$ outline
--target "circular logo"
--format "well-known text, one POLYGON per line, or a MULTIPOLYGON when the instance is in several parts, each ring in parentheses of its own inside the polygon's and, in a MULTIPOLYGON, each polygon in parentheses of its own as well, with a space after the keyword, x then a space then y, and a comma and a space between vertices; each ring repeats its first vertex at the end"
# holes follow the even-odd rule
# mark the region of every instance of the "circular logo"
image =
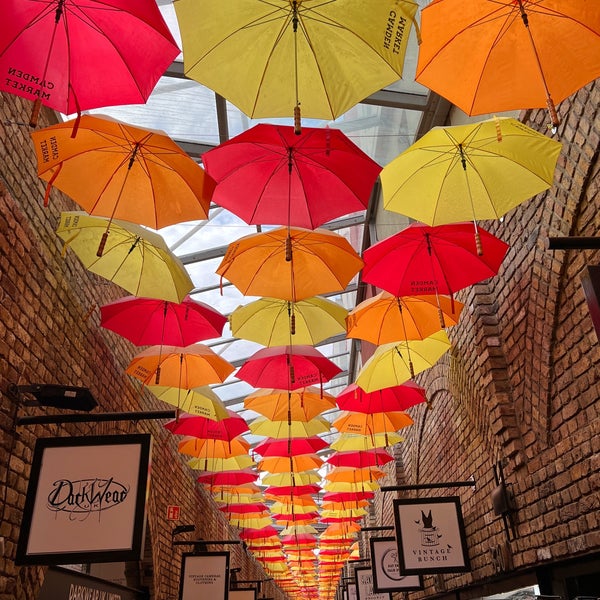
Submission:
POLYGON ((402 580, 405 577, 400 574, 399 570, 398 553, 397 549, 390 548, 389 550, 385 551, 381 559, 381 563, 384 574, 389 578, 393 580, 398 581, 402 580))

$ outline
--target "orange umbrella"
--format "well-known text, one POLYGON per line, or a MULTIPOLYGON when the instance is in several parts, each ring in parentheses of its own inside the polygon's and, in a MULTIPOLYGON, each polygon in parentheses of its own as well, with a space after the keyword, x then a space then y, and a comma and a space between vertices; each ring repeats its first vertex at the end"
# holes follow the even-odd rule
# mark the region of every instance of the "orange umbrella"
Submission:
POLYGON ((336 467, 330 472, 326 474, 324 478, 329 481, 336 482, 349 482, 351 483, 365 481, 374 481, 386 476, 385 472, 379 469, 370 467, 357 469, 341 467, 336 467))
POLYGON ((586 84, 600 76, 600 4, 586 0, 482 0, 436 0, 423 9, 421 17, 422 42, 419 47, 416 80, 448 99, 469 115, 474 115, 548 106, 553 126, 559 125, 554 102, 560 102, 586 84), (468 68, 464 67, 468 56, 468 68))
POLYGON ((265 458, 258 463, 258 469, 262 471, 266 471, 270 473, 299 472, 307 471, 320 468, 325 462, 315 454, 305 454, 291 457, 269 457, 265 458))
POLYGON ((207 346, 203 344, 193 344, 185 347, 171 346, 153 346, 136 355, 127 367, 126 372, 146 384, 157 384, 185 389, 192 389, 212 383, 222 383, 236 368, 218 355, 207 346))
POLYGON ((163 132, 143 129, 102 116, 83 115, 80 120, 76 137, 72 137, 73 121, 68 121, 31 133, 38 160, 38 175, 48 182, 45 201, 53 185, 67 194, 89 214, 127 221, 157 229, 184 221, 207 219, 210 201, 216 184, 193 159, 163 132))
POLYGON ((422 340, 442 329, 441 322, 446 327, 456 325, 464 304, 447 297, 430 295, 397 297, 383 290, 377 295, 358 304, 348 315, 346 320, 347 337, 362 339, 378 345, 404 340, 422 340))
POLYGON ((331 424, 342 433, 350 433, 354 434, 367 435, 379 433, 394 432, 413 424, 413 419, 406 413, 399 411, 394 412, 366 413, 345 411, 331 424))
POLYGON ((230 244, 216 274, 228 279, 245 295, 274 297, 295 302, 316 295, 343 290, 362 267, 363 262, 347 240, 339 234, 322 229, 313 230, 281 227, 268 232, 248 235, 230 244))
POLYGON ((318 388, 310 386, 291 390, 283 390, 262 388, 248 395, 244 400, 244 407, 259 413, 269 419, 277 421, 290 419, 294 421, 309 421, 325 411, 336 407, 335 397, 325 392, 321 392, 318 388))
POLYGON ((250 444, 243 438, 239 436, 234 438, 229 441, 212 439, 205 439, 189 436, 185 436, 178 444, 178 453, 200 458, 227 458, 241 455, 248 454, 250 449, 250 444))

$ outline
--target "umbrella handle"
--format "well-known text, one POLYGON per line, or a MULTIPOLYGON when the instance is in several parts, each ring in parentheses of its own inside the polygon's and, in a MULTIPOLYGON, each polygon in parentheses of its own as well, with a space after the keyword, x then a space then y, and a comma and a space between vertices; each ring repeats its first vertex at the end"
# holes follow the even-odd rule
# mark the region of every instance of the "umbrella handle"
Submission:
POLYGON ((440 306, 438 304, 438 315, 441 328, 444 329, 446 326, 443 312, 440 306))
POLYGON ((478 230, 476 230, 474 236, 475 234, 475 241, 477 253, 478 257, 483 255, 483 249, 481 240, 480 235, 478 230))
POLYGON ((294 132, 297 136, 301 134, 301 110, 299 105, 295 105, 293 113, 294 117, 294 132))
POLYGON ((41 109, 42 103, 38 97, 34 102, 29 122, 29 126, 33 128, 37 127, 39 115, 41 109))
POLYGON ((108 230, 103 233, 103 234, 98 247, 96 254, 97 257, 102 257, 104 250, 105 246, 107 242, 109 232, 108 230))
POLYGON ((557 114, 556 108, 554 103, 550 95, 548 94, 546 99, 548 111, 550 116, 551 120, 552 129, 555 130, 560 124, 560 120, 557 114))

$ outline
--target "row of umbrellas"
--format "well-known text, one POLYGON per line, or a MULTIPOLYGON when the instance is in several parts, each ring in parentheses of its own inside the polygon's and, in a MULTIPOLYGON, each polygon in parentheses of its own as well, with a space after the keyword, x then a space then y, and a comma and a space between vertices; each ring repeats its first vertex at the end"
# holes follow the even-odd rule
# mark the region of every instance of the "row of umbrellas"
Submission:
MULTIPOLYGON (((423 391, 409 382, 451 347, 444 328, 456 324, 462 307, 454 293, 497 273, 508 247, 477 224, 479 220, 495 219, 551 185, 560 145, 511 119, 492 119, 464 127, 437 128, 382 169, 337 130, 301 127, 300 115, 333 120, 366 96, 400 78, 407 41, 419 7, 410 0, 379 1, 366 20, 361 4, 345 0, 327 4, 284 0, 249 5, 243 0, 174 3, 184 44, 184 72, 229 99, 251 117, 294 116, 294 127, 259 125, 204 155, 204 171, 164 134, 80 113, 91 108, 144 101, 179 50, 153 1, 95 0, 9 0, 10 15, 0 26, 0 64, 7 74, 0 89, 35 100, 32 124, 42 103, 64 113, 79 113, 76 120, 32 133, 40 176, 47 181, 46 203, 53 185, 68 194, 87 212, 63 213, 57 233, 89 270, 116 283, 136 297, 102 309, 102 323, 116 332, 126 324, 129 340, 150 347, 134 357, 127 370, 161 399, 187 411, 166 427, 183 438, 179 448, 266 569, 289 594, 331 597, 367 505, 390 457, 384 449, 401 440, 399 431, 413 422, 404 410, 426 399, 423 391), (233 242, 216 272, 246 294, 262 298, 231 315, 233 334, 265 345, 236 374, 259 389, 244 402, 260 416, 249 424, 226 408, 209 386, 229 378, 234 368, 201 342, 222 335, 224 316, 186 296, 194 289, 187 272, 154 229, 185 221, 207 218, 211 200, 252 224, 279 227, 233 242), (305 312, 327 313, 332 329, 316 326, 321 337, 336 327, 379 346, 351 386, 334 400, 343 412, 333 424, 341 432, 328 459, 320 516, 314 499, 323 466, 319 435, 330 427, 322 415, 335 402, 321 387, 341 369, 313 348, 319 338, 303 324, 305 312), (382 182, 384 207, 421 221, 357 254, 342 236, 318 228, 332 219, 365 208, 377 176, 382 182), (362 268, 362 280, 384 290, 346 315, 319 295, 343 290, 362 268), (167 315, 181 310, 186 331, 196 317, 203 325, 190 337, 168 338, 167 315), (126 308, 139 302, 156 306, 152 336, 126 308), (256 448, 266 490, 256 484, 258 476, 242 435, 249 431, 266 438, 256 448), (317 539, 317 518, 328 527, 317 539), (319 576, 314 572, 319 541, 319 576), (267 305, 278 317, 264 317, 267 305)), ((598 42, 600 9, 580 0, 474 1, 466 8, 454 0, 435 0, 422 11, 417 79, 471 114, 547 105, 554 128, 559 124, 554 104, 600 73, 598 60, 581 60, 598 42), (560 56, 558 70, 549 63, 560 56)))

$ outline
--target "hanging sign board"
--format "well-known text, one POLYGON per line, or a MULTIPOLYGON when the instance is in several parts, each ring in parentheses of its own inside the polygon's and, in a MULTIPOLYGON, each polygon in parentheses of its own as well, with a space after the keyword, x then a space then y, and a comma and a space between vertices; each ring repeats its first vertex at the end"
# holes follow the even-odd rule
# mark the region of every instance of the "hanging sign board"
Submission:
POLYGON ((396 537, 398 549, 398 559, 401 572, 407 575, 459 572, 468 572, 470 568, 463 518, 458 497, 441 498, 394 499, 394 514, 396 525, 396 537))
POLYGON ((179 600, 197 600, 201 598, 209 598, 213 600, 228 600, 229 576, 229 552, 200 552, 196 553, 187 553, 183 555, 182 560, 179 600))
POLYGON ((395 537, 382 537, 380 538, 370 538, 371 561, 373 574, 373 588, 375 592, 387 592, 419 590, 423 588, 422 578, 418 575, 405 575, 401 572, 398 559, 398 549, 395 537))
POLYGON ((244 588, 246 589, 237 588, 239 589, 229 590, 229 600, 256 600, 257 596, 257 588, 244 588))
POLYGON ((385 593, 375 593, 373 589, 373 576, 371 568, 365 567, 355 568, 355 572, 357 595, 357 600, 391 600, 391 595, 389 592, 385 593))
POLYGON ((16 564, 58 565, 95 562, 115 562, 139 560, 142 554, 145 519, 145 507, 149 474, 151 436, 147 434, 50 438, 39 438, 36 443, 15 561, 16 564))
POLYGON ((347 588, 347 596, 348 600, 358 600, 357 597, 357 588, 356 583, 348 583, 347 588))

